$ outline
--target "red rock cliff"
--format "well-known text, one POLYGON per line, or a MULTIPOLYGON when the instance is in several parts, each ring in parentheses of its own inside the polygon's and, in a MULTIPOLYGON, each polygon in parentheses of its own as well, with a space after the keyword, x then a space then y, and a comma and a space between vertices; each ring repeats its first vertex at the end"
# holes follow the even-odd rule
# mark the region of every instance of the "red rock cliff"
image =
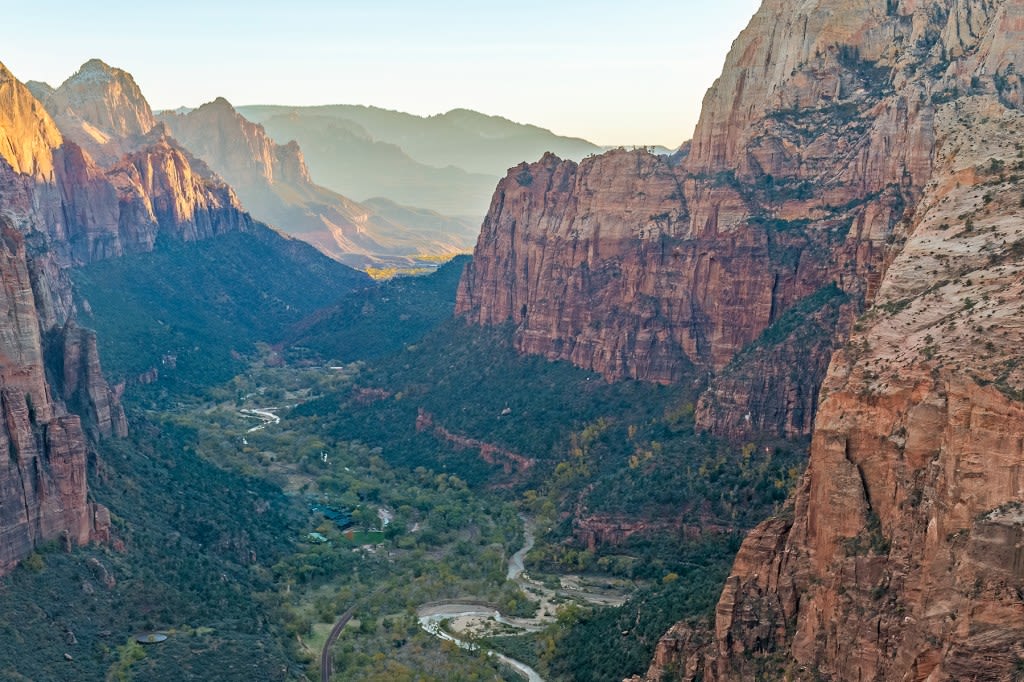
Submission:
MULTIPOLYGON (((816 420, 808 469, 787 513, 762 524, 744 542, 718 605, 714 632, 691 631, 681 625, 663 641, 646 679, 723 680, 787 679, 870 680, 1015 680, 1024 656, 1024 487, 1019 474, 1024 464, 1024 378, 1018 362, 1024 327, 1021 306, 1024 241, 1021 81, 1016 66, 1024 55, 1024 2, 897 2, 882 7, 821 1, 795 6, 768 1, 735 46, 720 84, 738 82, 733 64, 757 66, 767 53, 789 65, 789 50, 798 54, 787 99, 772 100, 770 89, 749 101, 739 85, 709 94, 710 115, 740 117, 760 100, 806 107, 809 101, 796 85, 808 78, 801 70, 816 46, 841 38, 890 71, 891 98, 926 101, 934 137, 927 175, 870 290, 873 305, 857 323, 850 339, 831 360, 816 420)), ((693 153, 711 166, 737 152, 733 140, 699 129, 693 153)), ((890 153, 908 160, 922 156, 893 145, 890 153)))
MULTIPOLYGON (((102 508, 87 502, 87 441, 79 416, 68 414, 63 402, 54 395, 46 376, 46 355, 23 235, 8 224, 0 227, 0 356, 0 574, 6 572, 41 543, 62 536, 77 544, 88 542, 95 528, 95 514, 103 514, 102 508)), ((93 368, 80 367, 72 392, 86 395, 95 413, 102 412, 106 421, 91 421, 97 428, 124 433, 124 416, 99 373, 94 341, 86 355, 93 368)), ((65 368, 74 367, 74 352, 70 352, 65 368)))
MULTIPOLYGON (((134 119, 129 138, 117 138, 134 150, 112 165, 101 169, 84 149, 64 136, 39 102, 6 69, 0 66, 0 309, 0 573, 5 572, 40 543, 59 537, 78 544, 108 535, 106 511, 87 502, 87 451, 98 437, 126 435, 124 411, 103 378, 94 334, 74 324, 68 268, 73 265, 151 248, 158 234, 185 240, 205 238, 229 230, 251 229, 254 223, 240 208, 231 189, 173 142, 158 125, 145 132, 147 105, 137 117, 114 115, 107 122, 114 133, 134 119)), ((102 110, 83 105, 91 118, 102 117, 102 110)), ((127 88, 128 100, 142 97, 127 88)))
POLYGON ((51 247, 66 265, 79 265, 106 258, 151 250, 159 234, 182 240, 203 239, 223 232, 254 229, 252 222, 227 184, 170 138, 164 126, 158 123, 137 84, 128 73, 93 59, 55 90, 37 82, 33 87, 42 99, 44 110, 25 87, 11 77, 12 87, 21 99, 35 103, 31 115, 23 117, 57 134, 46 139, 52 172, 46 181, 31 188, 32 195, 47 197, 46 205, 57 204, 44 215, 23 200, 34 229, 48 233, 51 247))
POLYGON ((614 378, 626 376, 661 382, 678 380, 689 363, 717 375, 733 361, 748 363, 729 371, 780 389, 776 400, 715 400, 715 395, 733 391, 713 385, 700 415, 702 426, 727 434, 754 430, 782 434, 808 432, 827 361, 853 314, 875 290, 887 254, 908 209, 916 204, 930 173, 934 140, 933 105, 916 86, 896 90, 889 47, 893 31, 911 28, 885 12, 842 9, 798 21, 779 18, 783 3, 768 3, 736 43, 724 73, 708 95, 694 141, 677 166, 643 152, 615 151, 574 165, 549 156, 534 164, 517 167, 500 183, 459 291, 457 312, 480 324, 513 323, 520 350, 571 361, 614 378), (764 361, 764 353, 737 357, 799 302, 834 284, 850 297, 849 307, 837 315, 819 315, 832 325, 814 338, 772 337, 782 356, 810 358, 799 381, 789 382, 790 368, 764 361))

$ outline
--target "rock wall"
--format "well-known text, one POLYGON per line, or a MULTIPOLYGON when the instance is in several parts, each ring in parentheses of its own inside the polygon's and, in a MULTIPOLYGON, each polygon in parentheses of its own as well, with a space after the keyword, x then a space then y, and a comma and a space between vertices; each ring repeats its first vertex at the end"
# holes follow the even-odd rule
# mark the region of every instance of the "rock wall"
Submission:
POLYGON ((877 11, 833 9, 816 16, 793 18, 784 3, 769 1, 737 41, 722 76, 709 93, 693 143, 674 158, 618 150, 574 164, 551 157, 513 169, 499 185, 459 292, 457 312, 482 325, 513 321, 519 350, 567 360, 606 375, 662 382, 678 381, 694 366, 712 379, 701 426, 732 433, 783 435, 809 430, 827 358, 846 336, 845 324, 877 290, 880 274, 930 176, 934 141, 934 106, 917 83, 898 89, 893 60, 903 56, 886 48, 897 33, 917 30, 902 18, 877 11), (714 377, 799 303, 832 284, 851 297, 851 313, 832 317, 833 328, 810 339, 776 334, 777 356, 817 358, 803 380, 788 382, 789 367, 771 362, 736 370, 770 386, 784 386, 773 398, 723 401, 714 396, 733 392, 734 383, 716 386, 714 377))
MULTIPOLYGON (((787 513, 763 523, 746 538, 719 602, 713 631, 682 624, 662 642, 646 680, 1015 680, 1024 656, 1024 487, 1019 474, 1024 464, 1024 378, 1018 356, 1024 337, 1024 284, 1024 127, 1017 65, 1024 36, 1024 2, 889 2, 885 8, 856 10, 847 2, 766 3, 735 49, 761 45, 778 27, 826 22, 818 28, 830 41, 847 34, 870 56, 880 31, 889 36, 894 94, 919 91, 930 105, 935 140, 929 176, 881 266, 870 309, 854 324, 849 341, 833 356, 821 392, 808 469, 787 513)), ((710 136, 694 144, 709 164, 729 152, 731 141, 710 136)), ((717 110, 744 109, 715 103, 717 110)))
MULTIPOLYGON (((65 403, 53 391, 47 379, 47 364, 52 355, 45 349, 36 299, 24 237, 5 220, 0 218, 0 410, 0 574, 5 573, 41 543, 61 537, 79 545, 89 541, 96 529, 95 516, 106 511, 87 501, 87 440, 79 415, 68 414, 65 403)), ((65 369, 73 370, 73 386, 65 382, 64 392, 91 407, 88 424, 102 433, 126 434, 125 414, 111 394, 100 372, 94 337, 68 329, 65 369)))
MULTIPOLYGON (((151 250, 160 236, 187 241, 206 238, 223 232, 253 229, 253 223, 228 185, 177 143, 156 119, 132 75, 93 59, 55 90, 39 82, 32 85, 41 102, 6 70, 11 97, 20 103, 18 139, 26 139, 26 131, 43 131, 32 144, 39 169, 34 184, 24 189, 24 199, 9 191, 1 195, 6 206, 18 206, 22 231, 39 231, 48 234, 49 244, 64 267, 151 250)), ((16 156, 11 164, 17 183, 23 183, 25 162, 16 156)))
POLYGON ((148 103, 131 75, 123 70, 112 67, 97 59, 92 59, 81 66, 79 70, 56 89, 40 83, 32 83, 29 87, 50 113, 64 136, 74 141, 102 165, 107 166, 117 162, 124 154, 135 148, 138 139, 147 134, 156 126, 156 120, 148 103))
POLYGON ((152 249, 158 237, 185 240, 203 239, 226 231, 255 229, 230 188, 177 145, 156 122, 129 75, 91 62, 62 88, 48 93, 48 102, 59 109, 66 128, 62 131, 29 90, 0 65, 0 574, 7 571, 41 543, 63 537, 70 545, 109 538, 109 513, 88 501, 87 473, 88 451, 99 438, 127 435, 127 422, 117 397, 104 380, 94 333, 75 324, 68 268, 100 259, 152 249), (86 147, 93 148, 108 165, 95 162, 86 147), (114 162, 113 155, 124 148, 132 150, 114 162))

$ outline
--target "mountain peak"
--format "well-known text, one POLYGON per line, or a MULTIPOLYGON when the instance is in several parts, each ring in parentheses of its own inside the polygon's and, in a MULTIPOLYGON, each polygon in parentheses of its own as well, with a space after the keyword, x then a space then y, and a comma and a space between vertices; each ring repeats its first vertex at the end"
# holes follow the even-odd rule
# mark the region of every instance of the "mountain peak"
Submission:
POLYGON ((42 102, 54 93, 54 88, 47 83, 41 81, 29 80, 24 83, 33 95, 42 102))
POLYGON ((102 83, 126 77, 132 81, 131 75, 120 69, 112 67, 96 57, 84 63, 65 83, 76 82, 76 83, 91 82, 102 83))
POLYGON ((64 125, 68 128, 83 127, 82 132, 75 141, 88 146, 97 143, 104 144, 111 139, 122 139, 147 133, 156 123, 149 105, 131 74, 95 58, 84 63, 79 70, 56 89, 46 103, 58 119, 68 118, 65 124, 78 121, 76 126, 64 125))
POLYGON ((227 99, 222 96, 220 96, 215 99, 200 106, 197 111, 212 111, 233 114, 237 113, 234 107, 227 99))
POLYGON ((115 69, 98 58, 92 58, 86 62, 80 67, 79 71, 82 72, 92 71, 113 72, 115 69))

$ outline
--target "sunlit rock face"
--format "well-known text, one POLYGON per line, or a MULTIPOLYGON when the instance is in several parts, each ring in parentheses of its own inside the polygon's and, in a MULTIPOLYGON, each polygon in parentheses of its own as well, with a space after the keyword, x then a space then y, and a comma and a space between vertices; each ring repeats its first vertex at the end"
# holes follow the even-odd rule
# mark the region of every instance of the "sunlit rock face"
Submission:
POLYGON ((60 107, 64 130, 26 87, 0 65, 0 491, 0 572, 6 572, 41 543, 60 537, 72 545, 109 537, 109 513, 88 501, 87 454, 99 438, 127 435, 127 424, 120 403, 103 378, 95 335, 75 324, 68 267, 152 248, 158 236, 181 240, 194 240, 254 226, 228 186, 176 144, 155 120, 129 75, 92 61, 56 91, 39 88, 51 108, 60 107), (86 124, 104 133, 103 143, 81 136, 86 124), (104 162, 94 160, 87 148, 93 148, 104 162))
POLYGON ((147 101, 131 75, 123 70, 112 67, 97 59, 84 63, 81 68, 56 89, 40 84, 33 83, 30 88, 48 110, 64 136, 82 147, 102 166, 114 163, 134 147, 139 138, 153 130, 157 122, 147 101))
POLYGON ((833 92, 833 119, 871 94, 841 85, 814 61, 830 44, 853 45, 861 70, 884 73, 884 94, 872 106, 870 135, 886 124, 877 154, 833 166, 838 177, 874 168, 891 179, 902 163, 913 191, 885 252, 866 282, 868 308, 830 363, 815 418, 809 467, 785 514, 762 523, 744 542, 719 603, 714 631, 676 629, 666 636, 645 679, 1013 680, 1024 654, 1021 545, 1024 538, 1024 487, 1018 475, 1024 463, 1024 377, 1018 363, 1024 332, 1021 274, 1024 270, 1024 120, 1018 71, 1024 35, 1024 2, 967 2, 809 3, 767 2, 735 45, 722 77, 710 95, 688 162, 712 170, 733 159, 740 175, 750 172, 750 142, 708 130, 706 121, 763 119, 765 130, 833 92))

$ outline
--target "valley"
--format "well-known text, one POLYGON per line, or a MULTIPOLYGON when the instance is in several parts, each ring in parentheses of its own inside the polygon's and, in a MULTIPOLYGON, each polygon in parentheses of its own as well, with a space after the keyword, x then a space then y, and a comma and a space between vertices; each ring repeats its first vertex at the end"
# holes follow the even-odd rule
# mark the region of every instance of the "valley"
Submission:
MULTIPOLYGON (((225 680, 248 664, 223 638, 237 637, 221 620, 235 608, 221 597, 216 616, 186 604, 213 603, 203 592, 210 571, 229 576, 237 589, 261 595, 255 613, 263 649, 287 652, 291 672, 264 672, 270 679, 288 679, 303 669, 314 676, 323 644, 337 617, 356 602, 360 607, 333 647, 333 669, 345 679, 399 679, 410 671, 442 678, 502 674, 473 651, 451 650, 420 627, 418 612, 425 603, 485 602, 527 630, 503 627, 480 634, 492 648, 537 670, 548 681, 579 678, 566 672, 584 664, 599 679, 642 669, 660 633, 678 614, 678 604, 705 619, 741 530, 784 499, 800 460, 799 448, 733 479, 725 462, 746 456, 725 442, 692 441, 692 391, 639 383, 609 384, 593 373, 516 355, 505 331, 478 330, 449 319, 463 260, 430 276, 338 292, 339 300, 301 321, 297 290, 283 289, 275 278, 238 278, 230 268, 249 266, 220 255, 223 247, 242 253, 228 241, 165 249, 82 268, 75 276, 77 297, 96 329, 110 376, 127 383, 123 396, 133 436, 127 442, 109 441, 98 454, 94 495, 111 509, 122 554, 98 547, 93 556, 118 583, 108 592, 93 592, 90 599, 113 600, 140 583, 136 577, 164 533, 183 537, 165 545, 162 609, 126 610, 93 633, 71 613, 64 620, 80 644, 98 652, 88 658, 71 653, 83 679, 116 673, 125 678, 161 679, 182 664, 186 650, 192 666, 206 666, 191 636, 217 651, 225 680), (168 518, 142 518, 130 512, 138 496, 162 499, 183 495, 173 487, 154 496, 148 488, 178 476, 179 451, 235 492, 221 496, 192 491, 190 507, 167 503, 168 518), (590 518, 665 520, 661 526, 684 529, 671 548, 663 545, 663 530, 641 531, 615 541, 565 523, 566 513, 583 502, 590 518), (632 619, 648 633, 627 654, 602 649, 601 660, 581 664, 579 644, 566 644, 578 629, 611 632, 618 617, 632 619), (663 485, 660 499, 652 500, 648 481, 675 470, 674 462, 702 451, 702 487, 663 485), (203 321, 225 295, 252 300, 228 330, 203 321), (219 548, 202 568, 180 566, 171 559, 183 542, 219 548), (117 638, 142 629, 168 632, 169 647, 119 648, 117 638), (743 510, 735 502, 764 485, 776 492, 762 512, 743 510), (354 526, 345 530, 310 506, 350 510, 354 526), (237 283, 238 290, 189 290, 189 279, 237 283), (530 519, 534 549, 524 553, 523 515, 530 519), (625 598, 642 594, 643 619, 625 598), (255 480, 276 492, 250 497, 255 480), (502 451, 535 463, 524 469, 502 451), (224 523, 228 509, 251 510, 224 523), (137 481, 134 470, 163 472, 137 481), (693 519, 679 518, 679 509, 694 509, 693 519), (196 275, 182 276, 185 261, 196 275)), ((17 594, 60 570, 83 570, 83 558, 41 553, 41 573, 14 572, 7 587, 17 594)), ((61 665, 63 651, 54 651, 51 665, 61 665)))
MULTIPOLYGON (((0 63, 0 596, 0 680, 135 680, 677 682, 1016 681, 1024 670, 1024 378, 1024 285, 1024 3, 1017 0, 764 1, 737 38, 705 97, 692 139, 675 150, 603 148, 541 128, 458 108, 431 117, 351 105, 237 107, 221 96, 195 109, 154 112, 131 73, 91 58, 57 86, 19 79, 0 63)), ((552 41, 516 53, 501 83, 551 78, 552 41)), ((497 34, 529 13, 529 6, 491 25, 497 34)), ((601 54, 635 34, 618 26, 601 54)), ((327 62, 351 46, 319 46, 327 62)), ((556 92, 569 92, 577 79, 559 76, 556 92)))

